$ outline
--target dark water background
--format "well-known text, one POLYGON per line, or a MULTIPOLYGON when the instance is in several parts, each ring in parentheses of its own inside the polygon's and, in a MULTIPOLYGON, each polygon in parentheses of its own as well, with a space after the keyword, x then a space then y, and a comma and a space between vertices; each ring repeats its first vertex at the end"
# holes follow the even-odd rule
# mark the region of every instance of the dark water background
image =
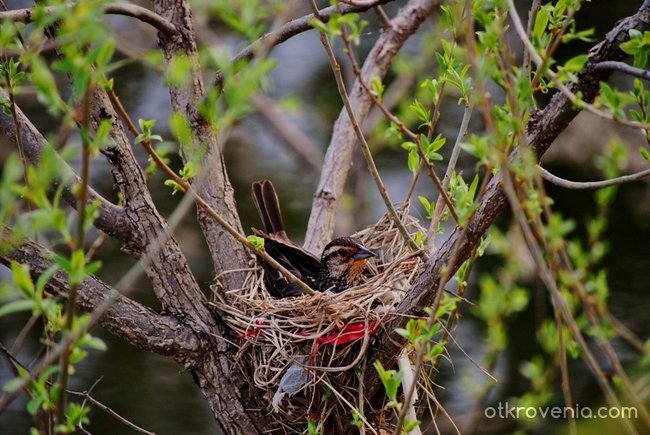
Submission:
MULTIPOLYGON (((83 391, 101 377, 92 394, 127 418, 149 430, 162 434, 212 434, 218 431, 208 406, 188 375, 177 365, 160 356, 140 351, 100 330, 95 330, 108 344, 107 352, 94 352, 78 367, 71 387, 83 391)), ((285 220, 292 238, 302 240, 318 176, 290 154, 262 118, 254 114, 241 124, 225 148, 225 155, 244 228, 260 226, 248 194, 251 180, 270 177, 280 193, 285 220)), ((650 188, 646 181, 622 186, 612 208, 607 238, 612 243, 604 265, 609 271, 611 311, 641 338, 650 336, 648 291, 650 279, 650 201, 650 188)), ((302 100, 302 110, 293 119, 323 150, 327 145, 332 123, 341 105, 325 57, 315 32, 309 32, 296 37, 276 48, 272 55, 280 61, 272 76, 274 98, 294 94, 302 100)), ((632 160, 640 138, 623 131, 615 132, 599 121, 580 114, 580 119, 559 140, 546 160, 546 167, 561 176, 579 180, 599 179, 599 174, 593 167, 593 157, 600 152, 598 141, 615 134, 629 139, 632 160), (601 135, 592 131, 597 124, 601 135)), ((168 95, 155 73, 134 62, 116 73, 117 91, 134 118, 159 118, 157 130, 164 133, 169 110, 168 95)), ((509 330, 510 346, 494 374, 501 380, 490 402, 516 395, 528 387, 518 370, 519 363, 540 352, 534 340, 535 314, 532 307, 515 317, 509 330)), ((437 382, 447 388, 439 393, 442 402, 453 415, 462 415, 472 406, 467 385, 486 382, 486 378, 457 350, 451 349, 455 367, 445 366, 437 382)), ((177 236, 198 280, 207 291, 212 278, 209 255, 192 214, 177 231, 177 236)), ((633 13, 640 3, 635 1, 612 2, 597 0, 586 4, 577 17, 579 28, 596 27, 598 40, 615 20, 633 13)), ((393 198, 401 198, 408 187, 411 177, 405 169, 406 156, 399 152, 386 152, 378 157, 379 168, 393 198)), ((547 191, 556 201, 556 208, 579 223, 595 211, 591 193, 562 190, 549 186, 547 191)), ((114 284, 134 262, 120 253, 117 243, 109 243, 99 253, 104 265, 99 277, 114 284)), ((466 314, 457 335, 461 345, 475 359, 479 361, 484 350, 483 324, 466 314)), ((574 399, 577 403, 601 403, 600 392, 582 364, 571 364, 574 399)), ((32 422, 24 410, 24 400, 18 400, 0 418, 0 434, 26 434, 32 422)), ((91 415, 90 431, 95 434, 130 433, 127 429, 95 408, 91 415)), ((359 227, 373 222, 385 211, 369 177, 364 175, 367 209, 365 221, 356 223, 359 227)), ((22 316, 0 317, 0 342, 9 347, 26 319, 22 316)), ((177 201, 162 184, 161 178, 154 178, 151 184, 155 201, 164 214, 169 214, 177 201)), ((99 159, 93 169, 93 186, 111 198, 112 180, 108 167, 99 159)), ((460 120, 460 111, 451 98, 448 109, 444 109, 439 130, 453 138, 460 120)), ((57 126, 32 101, 26 100, 21 104, 42 132, 55 131, 57 126)), ((159 308, 146 280, 141 280, 132 296, 151 307, 159 308)), ((39 347, 35 335, 20 356, 25 363, 38 356, 35 352, 39 347)), ((486 258, 475 270, 475 277, 496 267, 495 258, 486 258)), ((635 362, 637 356, 625 346, 616 344, 625 363, 635 362)), ((427 179, 422 179, 416 193, 431 197, 434 190, 427 179)), ((112 17, 111 22, 129 34, 131 21, 112 17)), ((3 360, 0 364, 0 381, 5 382, 11 375, 3 360)), ((477 298, 476 278, 467 290, 470 301, 477 298)), ((5 138, 0 138, 0 161, 10 147, 5 138)), ((155 37, 137 39, 141 45, 155 44, 155 37)), ((467 172, 472 170, 474 162, 468 160, 460 163, 467 172)), ((539 433, 550 433, 554 429, 546 424, 539 433)), ((146 159, 138 149, 138 156, 144 165, 146 159)), ((572 50, 584 50, 585 45, 576 45, 572 50)), ((0 278, 6 277, 6 270, 0 269, 0 278)), ((572 57, 568 49, 560 56, 572 57)), ((395 11, 395 5, 389 5, 388 12, 395 11)), ((423 216, 422 210, 416 208, 415 214, 423 216)), ((617 432, 615 424, 609 430, 617 432)))

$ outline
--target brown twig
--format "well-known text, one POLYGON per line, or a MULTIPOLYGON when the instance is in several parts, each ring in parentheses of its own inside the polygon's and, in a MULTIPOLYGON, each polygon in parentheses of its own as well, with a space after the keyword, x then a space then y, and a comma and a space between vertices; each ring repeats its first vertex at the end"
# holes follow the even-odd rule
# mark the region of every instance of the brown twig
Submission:
MULTIPOLYGON (((316 16, 313 14, 309 14, 302 17, 291 20, 278 29, 265 34, 260 38, 243 49, 230 60, 233 62, 244 59, 251 59, 259 49, 260 47, 264 46, 270 49, 278 45, 299 34, 312 29, 310 22, 316 16)), ((380 1, 374 1, 372 5, 368 6, 336 5, 319 10, 319 14, 322 18, 324 22, 328 22, 332 14, 346 14, 364 11, 381 4, 392 2, 394 0, 384 0, 380 1)), ((224 77, 221 73, 217 73, 213 84, 218 87, 222 85, 224 77)))
MULTIPOLYGON (((306 293, 313 296, 316 292, 274 259, 267 253, 263 249, 259 249, 250 243, 246 237, 242 235, 210 206, 195 190, 189 182, 178 175, 168 166, 153 148, 150 140, 143 140, 141 144, 155 163, 168 177, 179 185, 185 192, 189 192, 198 206, 199 206, 237 241, 252 252, 259 256, 277 270, 291 282, 297 285, 306 293)), ((133 135, 138 136, 139 132, 115 92, 111 89, 108 93, 111 101, 133 135)))
MULTIPOLYGON (((440 196, 446 203, 454 220, 460 225, 458 216, 453 204, 435 171, 434 172, 433 164, 426 155, 419 136, 406 127, 402 121, 394 115, 388 109, 371 90, 363 78, 359 65, 353 52, 352 47, 344 29, 342 38, 346 47, 346 51, 353 67, 353 70, 359 83, 371 98, 376 106, 378 106, 387 119, 393 123, 412 141, 416 144, 421 160, 427 168, 429 176, 439 192, 440 196)), ((431 128, 428 133, 431 134, 433 130, 431 128)), ((439 114, 439 110, 434 112, 439 114)))
MULTIPOLYGON (((361 145, 361 149, 367 164, 369 170, 376 184, 380 194, 388 210, 389 215, 399 230, 404 240, 414 251, 419 249, 418 245, 413 241, 401 220, 391 201, 371 154, 369 147, 354 113, 344 82, 340 67, 333 52, 328 36, 324 33, 320 33, 320 38, 321 42, 324 47, 336 80, 338 90, 358 139, 361 145)), ((315 15, 320 19, 318 9, 314 0, 310 0, 311 5, 315 15)))
POLYGON ((638 68, 636 68, 623 62, 617 61, 604 61, 594 65, 594 70, 603 70, 618 71, 634 77, 640 78, 647 81, 650 80, 650 71, 645 70, 638 68))
MULTIPOLYGON (((160 31, 170 35, 175 35, 179 33, 174 25, 159 15, 141 6, 127 3, 112 3, 104 6, 104 13, 108 14, 129 16, 137 19, 152 26, 160 31)), ((47 15, 53 14, 60 10, 61 6, 49 6, 47 7, 18 9, 4 12, 0 12, 0 22, 9 21, 28 23, 34 20, 35 11, 47 15)), ((74 7, 75 3, 70 3, 62 6, 70 9, 74 7)))
POLYGON ((600 181, 584 182, 579 182, 567 180, 557 176, 551 173, 542 167, 538 166, 540 170, 542 177, 553 184, 569 189, 578 190, 582 190, 599 189, 613 186, 639 180, 650 175, 650 168, 636 173, 600 181))

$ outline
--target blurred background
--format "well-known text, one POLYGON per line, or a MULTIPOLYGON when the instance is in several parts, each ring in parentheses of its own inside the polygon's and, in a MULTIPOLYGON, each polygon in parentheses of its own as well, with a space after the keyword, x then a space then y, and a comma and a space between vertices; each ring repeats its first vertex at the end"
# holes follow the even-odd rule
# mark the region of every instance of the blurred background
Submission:
MULTIPOLYGON (((316 159, 324 153, 341 104, 331 71, 316 32, 310 31, 295 37, 275 48, 270 55, 278 61, 268 93, 275 103, 263 100, 254 103, 259 109, 236 125, 223 149, 244 229, 261 226, 249 195, 251 181, 269 177, 278 189, 289 234, 296 242, 303 239, 319 172, 291 147, 274 120, 278 115, 307 136, 306 145, 316 159), (280 114, 279 107, 294 107, 280 114)), ((94 333, 106 341, 109 350, 93 353, 78 367, 71 387, 82 392, 99 380, 92 395, 141 427, 162 434, 213 434, 219 432, 205 401, 187 373, 174 363, 156 355, 140 351, 98 329, 94 333)), ((650 336, 649 310, 650 256, 646 255, 650 242, 650 185, 648 180, 623 185, 617 194, 606 235, 611 244, 603 265, 607 270, 611 292, 609 302, 612 313, 642 339, 650 336)), ((594 164, 611 138, 617 138, 631 150, 626 174, 643 168, 641 159, 635 157, 644 138, 636 132, 614 127, 583 112, 550 149, 542 164, 553 173, 574 180, 597 180, 603 177, 594 164)), ((158 73, 137 62, 130 62, 115 72, 116 91, 135 120, 157 118, 156 132, 168 138, 169 98, 158 73)), ((519 370, 520 363, 540 351, 534 337, 540 314, 531 303, 527 310, 515 316, 508 326, 510 346, 492 374, 500 380, 487 401, 492 404, 520 394, 529 387, 519 370)), ((348 234, 376 221, 386 211, 362 161, 357 154, 337 223, 338 234, 348 234)), ((440 401, 457 421, 465 421, 472 408, 472 385, 483 384, 488 379, 457 347, 449 345, 454 366, 444 362, 436 382, 445 388, 437 390, 440 401)), ((385 146, 382 131, 370 134, 378 165, 392 199, 403 198, 412 180, 403 149, 385 146)), ((586 3, 576 17, 579 29, 594 27, 597 42, 616 21, 635 12, 641 2, 596 0, 586 3)), ((210 257, 193 214, 188 216, 175 234, 200 283, 208 293, 212 277, 210 257)), ((116 31, 119 57, 141 56, 144 50, 156 48, 156 36, 152 30, 129 18, 110 16, 106 20, 116 31)), ((548 191, 562 215, 578 222, 576 237, 584 237, 583 220, 595 212, 592 192, 564 190, 548 185, 548 191)), ((477 362, 482 360, 485 325, 464 308, 463 319, 455 334, 460 346, 477 362)), ((574 401, 582 406, 602 404, 601 393, 592 377, 580 360, 570 363, 574 401)), ((97 254, 103 265, 98 277, 114 284, 134 262, 120 252, 118 243, 108 242, 97 254)), ((247 44, 221 24, 195 14, 199 36, 206 42, 228 45, 234 54, 247 44)), ((0 415, 0 434, 27 433, 32 423, 23 399, 15 401, 7 412, 0 415)), ((437 131, 454 143, 463 111, 452 94, 444 102, 437 131)), ((17 103, 45 135, 57 131, 57 121, 48 116, 31 95, 23 95, 17 103)), ((94 434, 130 433, 126 428, 96 408, 92 410, 89 430, 94 434)), ((108 198, 114 198, 112 175, 101 157, 93 163, 92 186, 108 198)), ((150 184, 156 204, 165 216, 173 210, 178 201, 162 183, 163 177, 157 174, 150 184)), ((427 43, 422 31, 408 42, 398 62, 418 61, 425 74, 434 66, 434 60, 410 59, 424 51, 421 45, 427 43)), ((9 347, 26 321, 25 316, 15 315, 0 318, 0 342, 9 347)), ((478 297, 477 278, 499 266, 497 257, 487 256, 476 265, 465 297, 472 301, 478 297)), ((136 285, 131 296, 150 307, 160 308, 145 278, 136 285)), ((513 421, 483 421, 477 433, 505 433, 514 430, 513 421)), ((380 31, 375 14, 363 15, 371 23, 359 51, 366 53, 380 31)), ((19 357, 25 364, 40 356, 38 337, 34 334, 19 357)), ((557 55, 560 61, 586 51, 591 44, 578 42, 562 48, 557 55)), ((435 200, 435 191, 427 177, 421 177, 415 193, 435 200)), ((625 365, 635 363, 639 357, 623 344, 613 342, 625 365)), ((584 422, 590 433, 601 433, 605 423, 610 434, 619 432, 616 422, 598 422, 598 429, 584 422)), ((388 80, 402 80, 405 89, 416 87, 418 78, 392 73, 388 80)), ((476 161, 465 154, 459 166, 470 180, 476 161)), ((0 164, 14 148, 5 136, 0 137, 0 164)), ((533 432, 542 433, 566 429, 547 420, 533 432)), ((4 360, 0 360, 0 385, 13 376, 4 360)), ((627 78, 614 75, 611 82, 623 88, 632 86, 627 78)), ((31 6, 29 2, 7 1, 8 9, 31 6)), ((412 213, 424 220, 426 214, 415 200, 412 213)), ((403 2, 397 1, 385 6, 390 17, 403 2)), ((498 222, 505 231, 510 216, 506 212, 498 222)), ((147 165, 145 154, 136 146, 136 152, 143 166, 147 165)), ((479 115, 475 115, 470 130, 480 128, 479 115)), ((367 130, 381 117, 373 112, 367 130)), ((441 431, 453 433, 447 422, 441 422, 441 431)), ((521 12, 529 8, 528 2, 517 2, 521 12)), ((7 270, 0 266, 0 280, 8 277, 7 270)), ((536 290, 544 303, 545 290, 540 286, 536 290)), ((452 146, 446 146, 442 151, 446 158, 452 146)), ((294 12, 296 17, 308 13, 303 9, 294 12)))

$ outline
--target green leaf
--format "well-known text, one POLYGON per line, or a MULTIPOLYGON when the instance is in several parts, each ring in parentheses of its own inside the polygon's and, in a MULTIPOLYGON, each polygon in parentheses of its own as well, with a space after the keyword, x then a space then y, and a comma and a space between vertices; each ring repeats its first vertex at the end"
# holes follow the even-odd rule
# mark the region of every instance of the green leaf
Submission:
POLYGON ((381 80, 378 76, 373 76, 371 79, 371 87, 374 93, 377 97, 380 102, 382 101, 382 98, 385 88, 381 80))
POLYGON ((35 301, 31 299, 22 299, 7 303, 1 306, 0 307, 0 317, 11 314, 24 311, 30 311, 34 309, 37 305, 35 301))
POLYGON ((401 143, 401 147, 406 150, 410 152, 413 151, 417 151, 417 144, 413 142, 409 141, 408 141, 401 143))
POLYGON ((72 254, 70 260, 70 268, 68 272, 69 277, 69 281, 72 285, 81 283, 86 276, 86 272, 85 267, 86 263, 85 256, 83 249, 76 249, 72 254))
POLYGON ((395 401, 397 396, 397 392, 403 378, 404 374, 402 371, 389 370, 385 370, 383 366, 380 361, 375 361, 373 365, 378 373, 383 384, 384 385, 387 397, 392 401, 395 401))
POLYGON ((533 36, 536 38, 541 38, 545 31, 549 22, 549 16, 548 11, 546 7, 543 7, 539 9, 537 14, 535 18, 535 23, 533 29, 533 36))
POLYGON ((309 25, 316 29, 317 30, 322 33, 327 34, 330 32, 329 28, 320 19, 314 18, 313 19, 309 21, 309 25))
POLYGON ((417 174, 417 173, 419 169, 421 159, 417 152, 418 151, 411 151, 408 155, 408 160, 407 162, 409 170, 411 171, 413 175, 417 174))
POLYGON ((78 342, 79 346, 96 350, 102 351, 106 351, 107 347, 103 340, 97 337, 94 337, 89 334, 85 334, 78 342))
POLYGON ((264 249, 265 245, 265 241, 264 238, 257 236, 253 235, 249 235, 248 237, 247 235, 247 240, 257 249, 264 249))
POLYGON ((2 390, 10 393, 16 391, 22 387, 24 380, 22 377, 17 377, 8 381, 2 386, 2 390))
POLYGON ((172 187, 172 195, 178 192, 184 192, 185 190, 180 184, 173 180, 169 179, 168 179, 164 181, 164 185, 170 187, 172 187))
POLYGON ((30 298, 34 295, 34 285, 31 278, 29 274, 29 268, 25 265, 12 261, 11 264, 11 268, 13 281, 18 289, 26 296, 30 298))

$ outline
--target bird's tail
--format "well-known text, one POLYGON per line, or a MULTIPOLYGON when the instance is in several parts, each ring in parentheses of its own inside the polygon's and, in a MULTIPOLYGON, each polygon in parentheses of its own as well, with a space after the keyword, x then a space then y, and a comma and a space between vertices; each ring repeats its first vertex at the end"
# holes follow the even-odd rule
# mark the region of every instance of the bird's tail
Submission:
POLYGON ((252 183, 252 197, 255 205, 262 220, 266 232, 270 234, 276 234, 285 235, 285 228, 277 195, 271 180, 260 180, 252 183))

